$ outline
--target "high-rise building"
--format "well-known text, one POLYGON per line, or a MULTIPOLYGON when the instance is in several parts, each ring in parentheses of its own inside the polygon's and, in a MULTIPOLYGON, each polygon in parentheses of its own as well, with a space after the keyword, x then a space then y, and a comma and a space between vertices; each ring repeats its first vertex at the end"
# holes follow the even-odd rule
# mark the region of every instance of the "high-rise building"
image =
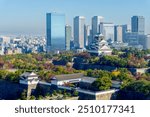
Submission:
POLYGON ((71 26, 67 25, 65 27, 65 50, 70 50, 70 43, 72 35, 72 30, 71 26))
POLYGON ((128 28, 127 30, 128 26, 126 25, 118 25, 114 26, 114 41, 119 42, 126 42, 124 41, 126 36, 126 35, 128 28))
POLYGON ((4 55, 4 47, 3 38, 0 38, 0 55, 4 55))
POLYGON ((145 44, 144 45, 144 49, 150 49, 150 35, 147 35, 144 42, 145 44))
POLYGON ((92 19, 92 36, 94 40, 95 35, 99 34, 100 32, 100 24, 103 23, 104 18, 101 16, 94 16, 92 19))
POLYGON ((100 24, 101 34, 103 34, 105 38, 105 40, 109 41, 108 40, 114 41, 114 24, 112 23, 102 23, 100 24))
POLYGON ((145 18, 142 16, 133 16, 131 19, 131 26, 132 32, 135 32, 141 34, 145 34, 145 18))
POLYGON ((47 52, 59 50, 65 50, 65 16, 64 14, 54 13, 47 13, 47 17, 46 21, 47 20, 46 24, 47 28, 46 26, 47 36, 47 52))
POLYGON ((117 42, 122 42, 123 40, 123 29, 121 25, 118 25, 114 26, 114 41, 117 42))
POLYGON ((85 40, 84 42, 85 36, 85 30, 84 32, 85 28, 85 17, 81 16, 76 16, 74 19, 74 38, 75 48, 78 49, 83 49, 84 48, 84 44, 85 40))
POLYGON ((128 31, 129 30, 130 30, 128 25, 124 24, 126 25, 122 25, 122 41, 125 42, 126 34, 128 31))
POLYGON ((84 45, 86 48, 89 44, 90 36, 90 26, 89 25, 85 25, 85 30, 84 28, 85 33, 84 36, 85 34, 84 39, 84 45))

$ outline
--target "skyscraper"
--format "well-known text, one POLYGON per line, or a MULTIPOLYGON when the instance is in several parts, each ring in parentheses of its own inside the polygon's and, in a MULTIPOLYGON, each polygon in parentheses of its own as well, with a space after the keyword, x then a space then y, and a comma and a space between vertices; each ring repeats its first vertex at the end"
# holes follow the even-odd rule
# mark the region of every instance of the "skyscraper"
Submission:
POLYGON ((92 35, 93 39, 95 36, 96 35, 99 33, 100 33, 100 23, 103 23, 104 18, 101 16, 94 16, 92 19, 92 33, 93 37, 92 35))
POLYGON ((52 13, 47 13, 47 17, 46 20, 47 20, 46 24, 47 28, 46 26, 47 36, 47 52, 58 50, 65 50, 65 16, 64 14, 52 13))
POLYGON ((122 26, 121 25, 118 25, 114 26, 114 41, 118 42, 122 42, 123 36, 123 32, 122 34, 123 30, 122 32, 122 26))
POLYGON ((84 36, 85 34, 84 39, 85 37, 84 41, 84 45, 86 48, 89 44, 90 36, 90 26, 89 25, 85 25, 85 30, 84 28, 85 33, 84 36))
POLYGON ((65 50, 70 50, 70 43, 72 35, 72 30, 71 26, 67 25, 66 24, 65 31, 65 50))
POLYGON ((132 27, 131 25, 132 31, 133 32, 135 32, 141 34, 145 34, 145 18, 142 16, 133 16, 131 19, 131 23, 132 27))
POLYGON ((81 16, 76 16, 74 19, 74 38, 75 48, 80 49, 78 48, 83 49, 84 48, 84 44, 85 34, 85 30, 84 32, 85 26, 84 28, 85 24, 85 17, 81 16))
POLYGON ((125 42, 126 34, 128 32, 129 28, 129 26, 125 24, 126 25, 122 25, 122 33, 123 33, 122 37, 122 41, 125 42))
POLYGON ((125 34, 127 33, 127 25, 117 25, 115 26, 114 27, 114 41, 119 42, 124 42, 125 38, 125 34))
POLYGON ((105 39, 105 40, 109 40, 114 41, 114 25, 115 24, 111 23, 106 22, 108 23, 104 22, 106 23, 101 23, 100 25, 101 33, 104 35, 105 39))

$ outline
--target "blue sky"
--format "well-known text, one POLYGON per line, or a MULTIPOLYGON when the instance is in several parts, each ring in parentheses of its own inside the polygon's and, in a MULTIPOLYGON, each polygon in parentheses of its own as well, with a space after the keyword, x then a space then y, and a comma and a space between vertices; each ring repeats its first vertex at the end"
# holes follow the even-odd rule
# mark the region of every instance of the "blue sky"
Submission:
POLYGON ((45 34, 45 25, 46 13, 54 11, 67 14, 66 15, 66 23, 72 25, 73 19, 74 16, 81 15, 86 17, 87 24, 91 24, 91 17, 95 15, 99 15, 104 17, 106 22, 112 22, 116 24, 130 24, 130 17, 133 15, 143 15, 146 19, 146 29, 147 33, 150 33, 150 0, 0 0, 0 34, 4 33, 15 34, 45 34))

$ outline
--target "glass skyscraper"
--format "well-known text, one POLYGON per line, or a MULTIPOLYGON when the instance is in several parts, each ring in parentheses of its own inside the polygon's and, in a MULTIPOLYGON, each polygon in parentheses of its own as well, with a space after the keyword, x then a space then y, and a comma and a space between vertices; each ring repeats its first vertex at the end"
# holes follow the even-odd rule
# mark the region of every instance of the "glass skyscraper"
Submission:
POLYGON ((131 18, 132 32, 135 32, 141 34, 145 34, 145 18, 142 16, 134 16, 131 18))
POLYGON ((65 16, 64 14, 52 13, 47 13, 46 20, 46 24, 47 28, 46 26, 47 38, 47 52, 59 50, 65 50, 65 16))

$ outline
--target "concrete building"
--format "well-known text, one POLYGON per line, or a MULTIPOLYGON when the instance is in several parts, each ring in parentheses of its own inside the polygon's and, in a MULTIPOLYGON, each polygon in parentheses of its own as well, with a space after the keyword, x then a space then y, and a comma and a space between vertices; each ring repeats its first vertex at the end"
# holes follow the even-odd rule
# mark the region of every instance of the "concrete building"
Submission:
POLYGON ((140 39, 140 41, 143 45, 143 49, 146 49, 144 50, 149 49, 150 49, 150 35, 147 35, 145 39, 140 39))
POLYGON ((108 23, 104 22, 106 23, 102 23, 100 24, 101 34, 103 34, 105 37, 106 42, 108 40, 112 40, 110 41, 114 42, 114 24, 112 23, 108 23))
POLYGON ((65 50, 65 22, 66 24, 65 20, 65 16, 64 14, 54 13, 47 13, 46 22, 47 39, 47 52, 53 51, 64 50, 65 50))
POLYGON ((84 46, 87 47, 89 45, 91 36, 90 33, 90 26, 89 25, 85 25, 85 30, 84 28, 85 33, 83 34, 85 35, 84 38, 85 36, 84 41, 84 46))
POLYGON ((145 18, 142 16, 133 16, 131 19, 131 26, 132 32, 138 33, 144 35, 145 33, 145 18))
POLYGON ((0 55, 4 55, 4 47, 3 38, 0 38, 0 55))
POLYGON ((144 41, 146 37, 146 35, 141 34, 134 32, 127 32, 126 35, 126 40, 125 38, 126 42, 127 43, 131 46, 135 46, 142 45, 143 46, 144 45, 144 41))
POLYGON ((111 44, 111 47, 116 49, 119 50, 123 48, 128 48, 128 46, 129 48, 128 43, 116 42, 115 42, 111 44))
POLYGON ((65 27, 65 50, 68 50, 66 51, 70 50, 70 43, 72 36, 72 30, 71 26, 67 25, 65 27))
POLYGON ((85 28, 85 17, 81 16, 76 16, 74 19, 74 39, 75 47, 76 49, 80 49, 81 47, 81 49, 85 48, 84 43, 85 43, 84 38, 85 40, 85 30, 84 32, 85 28))
POLYGON ((94 36, 100 33, 100 24, 103 23, 104 19, 102 16, 94 16, 92 19, 92 38, 96 37, 94 36))
POLYGON ((115 26, 114 27, 114 41, 117 42, 123 42, 123 29, 121 25, 117 25, 115 26))

